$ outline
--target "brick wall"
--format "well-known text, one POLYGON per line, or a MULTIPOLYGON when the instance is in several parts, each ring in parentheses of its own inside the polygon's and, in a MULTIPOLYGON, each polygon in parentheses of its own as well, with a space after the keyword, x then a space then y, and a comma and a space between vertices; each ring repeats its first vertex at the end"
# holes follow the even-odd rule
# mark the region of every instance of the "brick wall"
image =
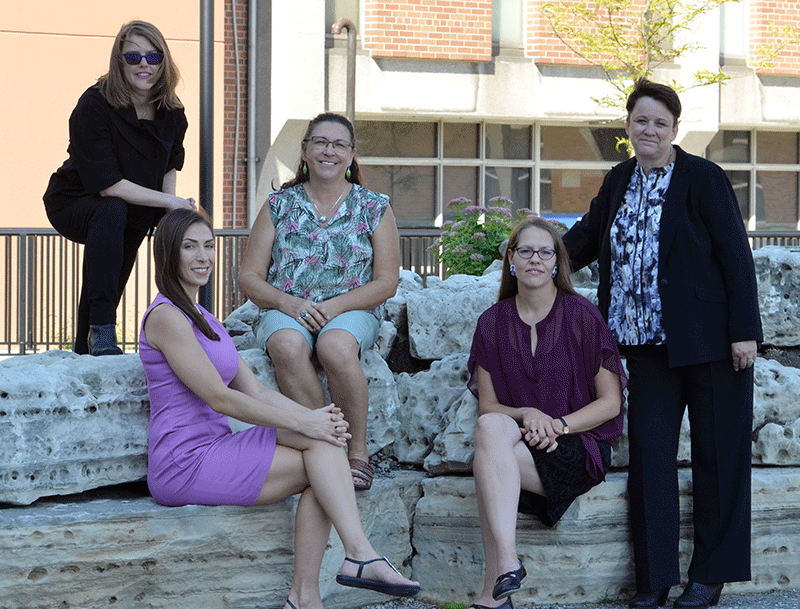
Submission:
POLYGON ((362 39, 364 48, 375 57, 383 57, 484 62, 492 59, 492 0, 410 0, 391 2, 381 2, 374 0, 363 0, 364 11, 362 39))
MULTIPOLYGON (((582 59, 557 37, 554 33, 542 10, 545 0, 527 0, 526 5, 526 55, 535 59, 537 64, 582 65, 587 65, 586 61, 582 59)), ((647 0, 634 0, 635 9, 616 17, 629 32, 633 33, 633 28, 637 25, 647 0)), ((595 3, 582 0, 561 0, 561 4, 568 5, 572 4, 586 6, 591 9, 596 7, 595 3)), ((591 31, 587 26, 584 30, 591 31)))
POLYGON ((223 138, 223 199, 221 203, 223 210, 223 228, 247 228, 247 167, 246 163, 247 151, 247 91, 248 69, 247 53, 248 33, 248 0, 229 0, 224 3, 225 48, 224 55, 224 96, 223 111, 224 115, 223 138), (234 38, 234 22, 232 8, 236 10, 235 19, 238 40, 234 38), (236 77, 237 49, 238 55, 239 81, 236 77), (238 150, 233 149, 238 129, 238 150), (238 106, 239 112, 237 124, 237 87, 239 95, 238 106), (234 166, 236 170, 236 183, 233 182, 234 166))
MULTIPOLYGON (((779 28, 789 25, 800 33, 800 5, 797 0, 750 0, 750 55, 755 58, 761 45, 775 43, 772 28, 779 28)), ((783 74, 800 75, 800 44, 795 43, 787 46, 782 50, 780 56, 775 60, 773 68, 761 70, 761 73, 772 74, 783 74)))

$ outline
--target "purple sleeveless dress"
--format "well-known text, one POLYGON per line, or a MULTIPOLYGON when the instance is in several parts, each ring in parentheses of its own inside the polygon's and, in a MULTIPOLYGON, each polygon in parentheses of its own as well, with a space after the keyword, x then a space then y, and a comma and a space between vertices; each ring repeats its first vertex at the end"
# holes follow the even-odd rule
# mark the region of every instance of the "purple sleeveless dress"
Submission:
MULTIPOLYGON (((274 428, 256 426, 233 435, 227 417, 215 411, 186 386, 175 374, 161 351, 152 348, 147 342, 143 327, 148 314, 158 305, 174 306, 169 299, 159 293, 143 317, 139 352, 144 368, 150 400, 150 424, 148 446, 148 488, 158 503, 172 506, 192 504, 249 506, 255 504, 267 476, 276 449, 276 432, 274 428)), ((224 382, 228 385, 238 372, 239 357, 232 340, 220 322, 210 313, 197 306, 221 340, 210 340, 192 323, 195 335, 224 382)))

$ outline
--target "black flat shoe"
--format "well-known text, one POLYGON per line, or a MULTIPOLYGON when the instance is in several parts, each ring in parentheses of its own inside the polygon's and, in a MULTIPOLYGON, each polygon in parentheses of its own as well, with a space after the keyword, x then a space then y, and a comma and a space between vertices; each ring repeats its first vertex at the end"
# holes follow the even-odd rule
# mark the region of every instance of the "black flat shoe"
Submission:
POLYGON ((510 571, 499 576, 496 581, 492 594, 495 600, 499 600, 507 597, 519 590, 523 581, 527 574, 525 567, 521 565, 516 571, 510 571))
POLYGON ((629 608, 634 609, 655 609, 658 607, 664 606, 666 603, 670 588, 664 588, 664 589, 648 592, 637 593, 628 603, 629 608))
POLYGON ((681 595, 675 601, 673 607, 678 608, 706 609, 711 606, 717 606, 724 584, 718 584, 708 585, 695 582, 689 582, 681 595))

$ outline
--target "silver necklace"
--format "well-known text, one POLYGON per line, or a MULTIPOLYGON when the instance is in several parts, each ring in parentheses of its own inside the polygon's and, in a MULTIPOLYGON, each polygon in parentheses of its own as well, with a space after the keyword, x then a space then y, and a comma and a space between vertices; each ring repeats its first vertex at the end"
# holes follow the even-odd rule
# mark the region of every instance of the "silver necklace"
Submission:
POLYGON ((339 204, 348 188, 350 184, 346 182, 345 188, 337 199, 331 207, 327 210, 325 214, 319 215, 320 206, 316 200, 311 194, 310 190, 306 190, 318 214, 318 217, 321 224, 325 224, 328 220, 327 213, 329 213, 339 204))

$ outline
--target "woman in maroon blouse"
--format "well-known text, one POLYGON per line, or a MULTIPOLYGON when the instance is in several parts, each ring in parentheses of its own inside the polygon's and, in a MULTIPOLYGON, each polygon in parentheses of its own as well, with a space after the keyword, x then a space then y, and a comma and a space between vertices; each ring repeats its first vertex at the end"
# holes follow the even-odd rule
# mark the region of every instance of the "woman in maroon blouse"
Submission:
POLYGON ((486 565, 483 590, 473 607, 512 607, 509 595, 519 590, 526 573, 515 551, 516 512, 536 514, 547 526, 554 526, 574 499, 603 480, 611 459, 610 441, 623 433, 623 393, 627 380, 614 339, 595 306, 575 292, 571 285, 569 262, 561 237, 549 222, 538 217, 523 220, 509 237, 497 303, 480 315, 468 365, 471 375, 469 387, 479 400, 481 414, 476 425, 474 472, 486 565))

